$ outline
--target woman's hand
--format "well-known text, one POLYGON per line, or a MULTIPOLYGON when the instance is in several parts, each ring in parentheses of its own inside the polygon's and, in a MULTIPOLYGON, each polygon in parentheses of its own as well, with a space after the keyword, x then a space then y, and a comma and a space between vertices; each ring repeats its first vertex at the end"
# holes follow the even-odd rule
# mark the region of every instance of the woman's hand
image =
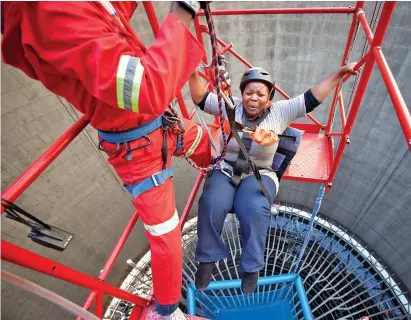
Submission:
POLYGON ((321 81, 317 84, 311 89, 313 94, 318 101, 322 102, 331 92, 342 78, 347 75, 359 75, 360 68, 356 70, 355 68, 358 62, 353 62, 345 65, 341 67, 336 71, 326 78, 321 81))
POLYGON ((342 67, 341 66, 341 71, 343 74, 344 75, 348 74, 353 75, 358 75, 361 68, 360 67, 357 71, 355 68, 355 67, 357 64, 357 62, 351 62, 353 63, 349 63, 342 67))

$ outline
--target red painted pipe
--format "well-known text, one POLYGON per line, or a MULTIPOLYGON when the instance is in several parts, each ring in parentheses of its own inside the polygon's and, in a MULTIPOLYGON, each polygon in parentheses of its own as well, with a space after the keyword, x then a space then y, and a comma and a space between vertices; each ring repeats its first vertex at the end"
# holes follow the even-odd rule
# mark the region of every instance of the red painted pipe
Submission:
POLYGON ((374 36, 372 31, 365 16, 365 15, 364 11, 360 10, 358 13, 358 18, 363 28, 367 39, 370 44, 373 42, 374 36))
POLYGON ((390 96, 401 126, 408 146, 411 151, 411 116, 404 99, 400 91, 392 73, 384 56, 381 50, 381 47, 374 47, 373 50, 375 58, 380 70, 387 89, 390 96))
POLYGON ((180 218, 180 225, 182 229, 188 218, 188 216, 190 212, 194 201, 204 177, 203 173, 199 173, 195 181, 194 185, 187 202, 180 218))
POLYGON ((340 114, 341 118, 342 128, 344 128, 346 124, 346 120, 345 109, 342 94, 341 92, 338 97, 339 106, 340 114))
MULTIPOLYGON (((84 115, 73 125, 56 141, 31 165, 24 171, 22 175, 18 178, 2 193, 1 197, 13 203, 38 177, 56 158, 77 136, 89 123, 89 122, 84 115)), ((5 209, 2 205, 1 210, 2 214, 5 210, 5 209)))
POLYGON ((104 294, 100 292, 98 292, 96 298, 96 302, 95 315, 100 318, 104 317, 103 316, 103 300, 104 294))
POLYGON ((190 116, 187 109, 185 102, 181 93, 180 91, 177 96, 178 102, 182 116, 187 119, 189 119, 190 116))
MULTIPOLYGON (((358 15, 353 15, 351 24, 345 48, 344 54, 342 60, 341 66, 345 65, 349 61, 347 61, 350 50, 353 45, 354 34, 356 33, 356 29, 359 22, 357 16, 358 15)), ((340 90, 340 83, 338 83, 335 89, 327 122, 325 129, 326 133, 330 133, 332 130, 333 122, 335 114, 337 98, 340 90)), ((364 5, 364 1, 358 1, 356 5, 355 10, 357 12, 362 9, 364 5)))
POLYGON ((2 249, 1 254, 1 258, 5 260, 13 263, 51 276, 89 289, 105 293, 111 296, 131 302, 143 307, 147 305, 149 302, 142 298, 107 283, 101 281, 86 274, 49 259, 25 249, 3 240, 2 239, 1 244, 2 249))
MULTIPOLYGON (((346 126, 343 128, 344 136, 346 137, 350 135, 354 123, 367 86, 372 73, 375 60, 374 55, 370 55, 365 65, 353 100, 351 109, 348 115, 346 126)), ((391 18, 395 7, 396 2, 385 2, 379 19, 372 46, 380 46, 384 39, 391 18)), ((343 155, 347 141, 342 138, 339 142, 335 157, 335 160, 329 176, 329 182, 332 182, 335 176, 343 155)))
POLYGON ((155 10, 151 1, 143 1, 143 5, 145 10, 151 27, 153 31, 154 36, 156 37, 158 33, 160 27, 159 24, 155 11, 155 10))
POLYGON ((232 48, 233 44, 232 46, 232 43, 229 43, 227 46, 222 49, 221 54, 223 54, 231 48, 232 48))
MULTIPOLYGON (((249 68, 253 67, 247 60, 237 53, 234 49, 230 48, 227 50, 232 54, 244 64, 249 68)), ((308 114, 307 113, 307 117, 311 120, 317 125, 322 128, 325 127, 316 119, 312 115, 308 114)), ((277 86, 275 86, 275 90, 280 94, 287 99, 291 99, 291 97, 289 96, 277 86)), ((217 37, 217 42, 224 47, 228 47, 228 46, 224 41, 217 37)), ((209 34, 209 32, 206 26, 202 25, 202 29, 205 33, 209 34)))
MULTIPOLYGON (((100 273, 97 279, 104 281, 108 276, 124 245, 135 225, 139 217, 138 212, 139 211, 135 211, 133 215, 129 221, 127 225, 109 256, 100 273)), ((83 306, 84 309, 89 310, 96 297, 96 291, 91 292, 83 306)), ((75 319, 80 320, 80 318, 75 319)))
MULTIPOLYGON (((349 14, 355 12, 355 8, 349 7, 316 7, 311 8, 277 8, 255 9, 238 9, 216 10, 212 10, 211 13, 213 16, 228 15, 250 15, 273 14, 322 14, 326 13, 333 14, 349 14)), ((204 16, 204 12, 202 9, 199 13, 199 16, 204 16)))

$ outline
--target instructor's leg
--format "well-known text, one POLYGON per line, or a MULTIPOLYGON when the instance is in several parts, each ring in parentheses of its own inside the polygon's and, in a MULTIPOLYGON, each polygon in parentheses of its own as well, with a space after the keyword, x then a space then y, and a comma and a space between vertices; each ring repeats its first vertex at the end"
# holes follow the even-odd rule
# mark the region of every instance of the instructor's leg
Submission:
POLYGON ((140 195, 135 201, 135 206, 144 224, 147 237, 150 244, 153 285, 157 304, 157 311, 162 315, 166 315, 170 314, 177 309, 181 292, 182 280, 182 249, 181 230, 179 224, 179 219, 175 205, 174 192, 171 179, 167 179, 164 184, 158 186, 140 195))

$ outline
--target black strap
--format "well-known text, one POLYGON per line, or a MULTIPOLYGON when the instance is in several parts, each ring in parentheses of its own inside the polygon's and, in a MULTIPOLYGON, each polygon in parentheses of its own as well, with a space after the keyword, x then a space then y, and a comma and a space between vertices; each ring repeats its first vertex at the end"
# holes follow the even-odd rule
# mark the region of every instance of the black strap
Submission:
MULTIPOLYGON (((269 194, 262 181, 262 178, 258 168, 254 162, 250 159, 249 154, 245 146, 236 129, 235 128, 232 132, 241 150, 239 157, 240 158, 240 154, 241 154, 243 155, 249 166, 253 172, 257 180, 264 195, 271 204, 271 200, 269 194)), ((234 185, 237 181, 237 186, 241 180, 241 173, 240 176, 235 175, 234 168, 233 171, 233 177, 230 182, 234 185)), ((240 166, 244 160, 242 160, 244 159, 238 159, 235 167, 237 167, 237 163, 240 161, 240 166)))
MULTIPOLYGON (((251 169, 259 184, 262 192, 269 202, 271 204, 271 200, 269 194, 262 181, 262 177, 256 164, 250 159, 249 152, 251 148, 252 141, 248 133, 243 132, 243 138, 242 140, 238 133, 243 130, 244 126, 235 121, 235 108, 231 109, 226 103, 226 109, 227 117, 230 123, 231 132, 227 140, 227 145, 233 135, 238 143, 240 150, 237 161, 233 167, 233 175, 231 179, 231 184, 237 187, 241 180, 242 173, 247 169, 247 170, 251 169)), ((263 122, 270 112, 267 108, 259 118, 252 122, 249 120, 244 111, 243 114, 244 123, 251 128, 255 125, 258 125, 263 122)), ((295 141, 295 137, 279 135, 280 139, 290 140, 295 141)))
MULTIPOLYGON (((271 202, 270 196, 263 183, 261 175, 257 166, 251 159, 249 156, 249 152, 251 148, 252 143, 252 139, 250 138, 248 133, 243 132, 243 136, 242 140, 237 132, 242 131, 243 126, 234 121, 231 124, 232 133, 240 147, 240 151, 236 162, 233 168, 233 175, 231 179, 231 184, 237 187, 241 180, 242 175, 245 170, 252 170, 258 182, 263 193, 269 202, 271 202)), ((269 110, 266 109, 259 118, 254 121, 250 121, 244 111, 243 116, 244 124, 250 128, 256 125, 258 126, 265 119, 269 113, 269 110)))
POLYGON ((26 217, 32 220, 42 227, 46 229, 50 229, 50 226, 44 222, 29 213, 20 207, 18 206, 6 199, 1 198, 2 204, 6 209, 5 211, 6 213, 6 217, 19 222, 28 226, 31 227, 36 226, 33 223, 21 217, 21 215, 26 217))
POLYGON ((163 169, 167 168, 166 167, 168 158, 168 147, 167 134, 167 130, 165 129, 163 129, 163 137, 162 148, 161 155, 162 153, 163 169))

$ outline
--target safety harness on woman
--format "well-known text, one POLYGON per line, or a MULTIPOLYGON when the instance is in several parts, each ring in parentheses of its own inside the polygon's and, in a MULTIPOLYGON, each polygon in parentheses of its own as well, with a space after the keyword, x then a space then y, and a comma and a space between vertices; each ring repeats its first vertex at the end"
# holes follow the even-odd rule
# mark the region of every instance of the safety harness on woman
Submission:
MULTIPOLYGON (((269 194, 264 185, 259 170, 263 169, 275 171, 280 181, 292 159, 295 155, 299 145, 303 132, 293 128, 287 128, 282 134, 278 136, 280 140, 278 148, 274 158, 272 168, 260 168, 250 159, 249 152, 251 148, 252 140, 247 132, 243 132, 244 127, 251 128, 258 125, 263 122, 270 112, 269 109, 265 109, 256 120, 252 121, 243 113, 243 125, 235 121, 235 110, 227 106, 226 100, 227 117, 230 123, 231 133, 229 137, 234 136, 240 148, 238 157, 235 163, 229 163, 233 168, 231 183, 233 186, 237 187, 241 181, 243 173, 248 173, 253 172, 262 191, 270 203, 271 200, 269 194), (238 132, 243 131, 242 138, 241 138, 238 132)), ((265 70, 261 68, 251 68, 243 74, 240 84, 240 91, 243 92, 247 84, 252 81, 257 81, 262 82, 268 86, 270 94, 269 101, 273 99, 275 91, 275 83, 272 82, 270 74, 265 70)))

